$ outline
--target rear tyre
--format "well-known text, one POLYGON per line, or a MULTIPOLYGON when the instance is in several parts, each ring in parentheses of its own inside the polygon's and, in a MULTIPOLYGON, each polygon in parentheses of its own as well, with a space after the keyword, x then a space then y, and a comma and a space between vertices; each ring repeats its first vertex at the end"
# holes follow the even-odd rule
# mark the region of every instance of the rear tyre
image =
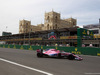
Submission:
POLYGON ((74 60, 76 58, 72 55, 69 55, 68 58, 70 60, 74 60))
POLYGON ((43 57, 43 54, 41 53, 37 53, 37 57, 43 57))

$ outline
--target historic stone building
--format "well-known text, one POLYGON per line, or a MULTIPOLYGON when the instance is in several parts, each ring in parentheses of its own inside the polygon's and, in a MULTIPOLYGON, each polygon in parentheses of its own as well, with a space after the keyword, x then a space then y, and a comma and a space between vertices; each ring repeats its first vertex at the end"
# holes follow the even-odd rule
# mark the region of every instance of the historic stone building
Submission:
POLYGON ((57 12, 51 11, 53 12, 45 13, 45 20, 43 29, 46 30, 56 29, 63 28, 76 26, 76 22, 77 23, 76 19, 71 18, 67 19, 61 19, 60 17, 60 13, 55 13, 57 12))
POLYGON ((40 31, 41 29, 42 28, 34 25, 31 25, 31 21, 23 20, 22 19, 19 23, 19 33, 27 33, 29 32, 40 31))
POLYGON ((50 12, 46 13, 45 12, 44 24, 38 24, 36 27, 35 25, 31 25, 31 21, 23 20, 20 21, 19 26, 19 33, 26 33, 36 31, 46 30, 50 30, 62 28, 67 28, 71 27, 76 26, 77 22, 77 20, 72 18, 65 19, 61 19, 60 15, 61 14, 53 11, 50 12))

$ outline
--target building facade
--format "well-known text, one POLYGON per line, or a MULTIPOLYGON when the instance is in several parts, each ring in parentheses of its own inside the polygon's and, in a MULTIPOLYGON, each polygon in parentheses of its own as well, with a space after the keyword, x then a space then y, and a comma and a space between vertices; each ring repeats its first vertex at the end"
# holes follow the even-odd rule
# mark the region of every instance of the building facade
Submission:
POLYGON ((72 18, 65 19, 61 19, 60 13, 59 13, 52 11, 51 12, 45 13, 44 24, 43 30, 50 30, 64 28, 69 28, 75 26, 76 26, 77 22, 77 20, 72 18))
POLYGON ((46 13, 45 12, 44 24, 38 24, 37 26, 33 25, 31 25, 31 21, 23 20, 20 21, 19 26, 19 33, 26 33, 35 31, 48 30, 52 30, 56 29, 65 28, 75 27, 77 23, 77 20, 72 18, 65 19, 61 19, 60 15, 61 14, 53 11, 50 12, 46 13))
POLYGON ((39 31, 41 30, 41 27, 33 25, 31 25, 31 21, 23 20, 22 19, 19 23, 19 33, 26 33, 30 32, 39 31))

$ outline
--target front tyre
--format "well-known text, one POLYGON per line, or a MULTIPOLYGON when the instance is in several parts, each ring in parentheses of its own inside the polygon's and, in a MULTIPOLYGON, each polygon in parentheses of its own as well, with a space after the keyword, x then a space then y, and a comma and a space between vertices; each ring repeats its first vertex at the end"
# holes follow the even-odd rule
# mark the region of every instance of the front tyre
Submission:
POLYGON ((41 53, 37 53, 37 57, 43 57, 43 54, 41 53))
POLYGON ((58 56, 58 58, 61 58, 61 53, 59 53, 58 56))
POLYGON ((70 60, 74 60, 76 58, 72 55, 69 55, 68 58, 70 60))

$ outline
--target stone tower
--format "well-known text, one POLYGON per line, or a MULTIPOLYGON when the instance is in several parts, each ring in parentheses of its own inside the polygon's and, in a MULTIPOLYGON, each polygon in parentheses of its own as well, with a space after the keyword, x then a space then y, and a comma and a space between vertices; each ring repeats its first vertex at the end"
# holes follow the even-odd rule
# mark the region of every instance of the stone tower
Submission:
POLYGON ((32 21, 22 20, 19 22, 19 33, 26 33, 30 32, 30 28, 31 22, 32 21))
POLYGON ((60 14, 53 11, 52 11, 48 13, 45 13, 45 17, 44 21, 45 19, 44 25, 44 29, 47 30, 58 29, 60 24, 60 14))
POLYGON ((65 20, 65 21, 69 22, 70 26, 76 26, 77 24, 77 20, 71 17, 72 18, 66 19, 65 20))

